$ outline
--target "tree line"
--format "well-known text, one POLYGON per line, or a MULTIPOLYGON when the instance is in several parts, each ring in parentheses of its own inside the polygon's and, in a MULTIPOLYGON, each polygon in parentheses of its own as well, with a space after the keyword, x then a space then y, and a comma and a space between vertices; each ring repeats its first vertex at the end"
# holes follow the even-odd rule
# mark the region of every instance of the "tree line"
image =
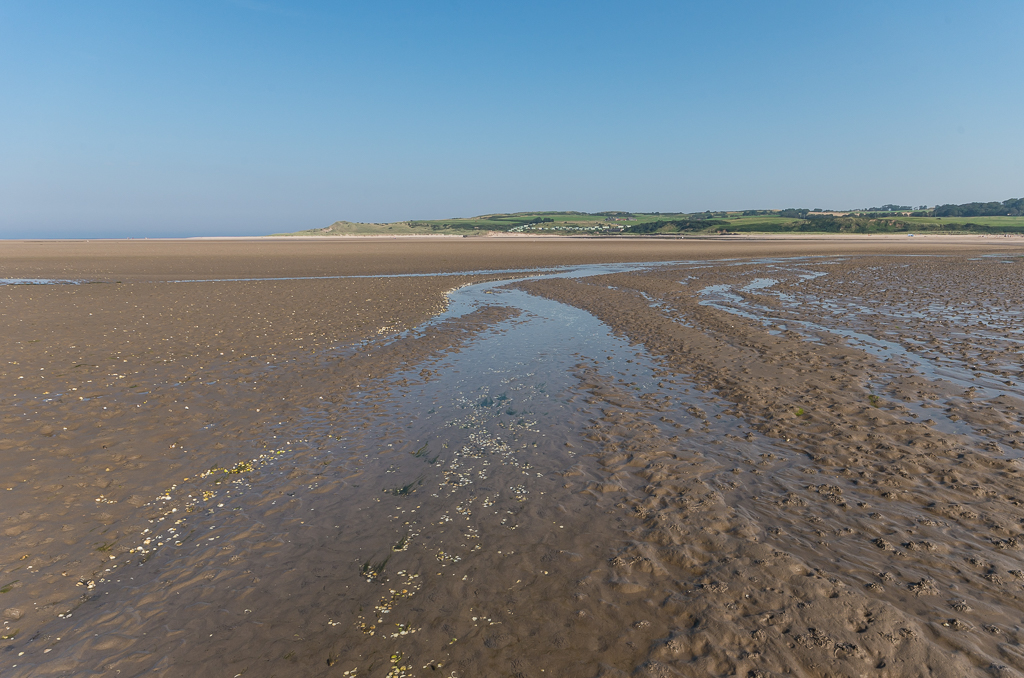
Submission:
POLYGON ((668 233, 701 230, 716 226, 728 227, 730 222, 724 220, 704 219, 686 219, 684 220, 660 220, 635 224, 625 227, 622 232, 628 233, 647 234, 661 232, 668 233))
POLYGON ((1010 199, 1000 202, 974 202, 956 205, 952 204, 940 205, 933 210, 932 216, 939 217, 969 217, 992 216, 1024 216, 1024 197, 1016 199, 1010 199))

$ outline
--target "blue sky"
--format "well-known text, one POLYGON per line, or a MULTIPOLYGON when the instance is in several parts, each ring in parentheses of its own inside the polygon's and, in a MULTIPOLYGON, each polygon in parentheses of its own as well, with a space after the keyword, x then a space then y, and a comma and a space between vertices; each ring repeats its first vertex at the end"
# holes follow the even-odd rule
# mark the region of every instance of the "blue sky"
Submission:
POLYGON ((841 208, 1001 199, 1024 196, 1024 42, 1018 37, 1024 10, 1022 2, 811 1, 701 2, 469 2, 464 0, 344 2, 253 0, 62 2, 0 2, 0 237, 96 237, 260 234, 325 226, 336 220, 385 221, 539 209, 666 211, 800 207, 841 208))

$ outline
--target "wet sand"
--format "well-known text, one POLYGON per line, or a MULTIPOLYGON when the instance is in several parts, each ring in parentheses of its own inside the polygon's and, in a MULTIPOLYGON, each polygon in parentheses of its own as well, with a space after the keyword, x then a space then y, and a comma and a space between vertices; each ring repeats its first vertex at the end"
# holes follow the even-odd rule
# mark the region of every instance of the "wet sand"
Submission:
POLYGON ((1010 239, 862 240, 644 242, 556 240, 411 242, 233 241, 228 242, 15 243, 0 255, 0 278, 88 279, 93 285, 0 285, 3 495, 0 598, 4 627, 0 671, 12 675, 436 675, 1016 675, 1022 670, 1021 453, 1021 245, 1010 239), (506 283, 500 269, 658 260, 690 263, 506 283))

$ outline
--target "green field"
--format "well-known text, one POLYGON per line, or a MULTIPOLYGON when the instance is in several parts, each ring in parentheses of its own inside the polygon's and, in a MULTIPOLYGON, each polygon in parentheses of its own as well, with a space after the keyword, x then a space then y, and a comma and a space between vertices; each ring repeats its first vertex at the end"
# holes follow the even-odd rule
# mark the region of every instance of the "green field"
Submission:
POLYGON ((425 234, 481 235, 491 232, 594 235, 613 234, 638 235, 660 235, 664 234, 701 235, 726 233, 1024 233, 1024 216, 935 217, 931 216, 904 216, 900 213, 882 214, 878 213, 862 214, 855 212, 833 215, 809 213, 804 219, 765 210, 757 214, 739 212, 659 213, 604 212, 600 213, 566 212, 527 212, 438 220, 416 220, 387 223, 364 223, 339 221, 325 228, 276 235, 286 236, 331 235, 402 235, 425 234))

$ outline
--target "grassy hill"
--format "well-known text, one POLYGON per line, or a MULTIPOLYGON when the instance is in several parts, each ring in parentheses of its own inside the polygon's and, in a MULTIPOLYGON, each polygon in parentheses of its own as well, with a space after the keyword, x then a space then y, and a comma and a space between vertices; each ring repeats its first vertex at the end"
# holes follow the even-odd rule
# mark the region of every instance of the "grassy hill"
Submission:
POLYGON ((468 218, 458 218, 439 220, 417 220, 386 223, 365 223, 338 221, 328 227, 278 235, 396 235, 449 233, 458 235, 481 234, 490 231, 532 233, 594 233, 618 231, 628 223, 627 218, 636 221, 636 216, 623 213, 606 213, 590 214, 578 212, 523 212, 510 214, 491 214, 468 218))
POLYGON ((934 216, 934 210, 910 212, 876 211, 827 212, 789 209, 785 210, 755 210, 694 213, 568 212, 525 212, 439 220, 416 220, 386 223, 366 223, 339 221, 325 228, 275 235, 292 236, 449 234, 454 235, 480 235, 490 232, 595 235, 609 234, 644 235, 680 234, 687 235, 704 235, 725 233, 1024 233, 1024 216, 934 216))

